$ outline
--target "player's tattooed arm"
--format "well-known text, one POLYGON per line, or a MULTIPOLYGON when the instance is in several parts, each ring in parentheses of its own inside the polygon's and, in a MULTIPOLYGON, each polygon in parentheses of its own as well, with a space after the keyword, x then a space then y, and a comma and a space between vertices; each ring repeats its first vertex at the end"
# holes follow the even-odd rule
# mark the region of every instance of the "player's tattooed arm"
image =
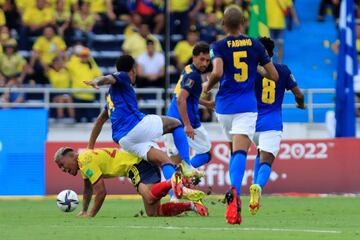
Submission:
POLYGON ((105 184, 103 179, 101 176, 97 182, 93 184, 93 188, 95 192, 94 204, 91 210, 90 209, 89 217, 95 217, 98 212, 100 209, 105 199, 107 193, 106 192, 105 184))
POLYGON ((85 84, 90 86, 96 89, 99 89, 100 86, 105 85, 109 85, 114 84, 116 83, 116 79, 111 75, 104 75, 106 76, 101 76, 94 79, 90 81, 83 81, 85 84))
POLYGON ((177 104, 179 112, 184 124, 184 130, 187 136, 191 138, 192 139, 194 139, 195 133, 188 116, 187 107, 187 98, 189 97, 189 93, 187 90, 183 89, 181 89, 179 94, 177 97, 177 104))
POLYGON ((203 91, 204 93, 208 93, 219 81, 223 74, 223 60, 220 58, 215 58, 213 61, 213 69, 210 75, 209 76, 207 84, 204 85, 203 91))
POLYGON ((83 198, 83 207, 81 212, 79 212, 78 216, 87 216, 87 211, 92 198, 93 190, 91 183, 89 180, 90 179, 84 179, 84 183, 83 198))
POLYGON ((296 107, 300 109, 306 109, 306 104, 304 102, 304 95, 297 85, 296 87, 292 88, 291 90, 295 97, 295 100, 297 104, 296 107))
POLYGON ((109 118, 107 111, 104 108, 97 118, 92 130, 88 144, 87 148, 90 149, 94 149, 96 141, 101 131, 103 126, 105 123, 109 118))
POLYGON ((257 67, 257 71, 261 76, 274 81, 278 81, 279 77, 278 73, 275 67, 271 61, 263 66, 258 65, 257 67))

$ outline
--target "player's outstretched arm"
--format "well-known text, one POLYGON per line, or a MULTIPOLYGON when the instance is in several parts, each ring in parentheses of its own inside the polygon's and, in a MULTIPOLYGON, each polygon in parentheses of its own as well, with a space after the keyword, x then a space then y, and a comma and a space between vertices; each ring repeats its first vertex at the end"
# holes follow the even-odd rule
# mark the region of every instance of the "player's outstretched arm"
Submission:
POLYGON ((204 88, 203 91, 204 93, 208 93, 218 82, 221 78, 223 74, 223 60, 220 58, 215 58, 213 61, 213 69, 209 77, 207 84, 204 84, 204 88))
POLYGON ((306 104, 304 102, 304 95, 301 90, 300 90, 298 86, 295 87, 291 89, 291 90, 295 97, 296 103, 297 101, 297 105, 296 107, 300 109, 306 109, 306 104))
POLYGON ((263 66, 264 67, 259 66, 257 67, 257 71, 261 76, 274 81, 278 81, 279 77, 278 73, 273 63, 271 62, 268 63, 263 66))
POLYGON ((95 195, 94 204, 89 214, 89 217, 95 217, 98 212, 100 209, 105 199, 107 193, 106 192, 105 184, 103 179, 101 176, 97 182, 93 184, 93 188, 95 192, 95 195))
POLYGON ((179 94, 177 97, 177 104, 179 112, 184 124, 184 130, 187 136, 191 138, 192 139, 194 139, 195 132, 191 125, 188 115, 187 108, 187 98, 189 97, 189 93, 187 90, 183 89, 181 89, 179 94))
POLYGON ((107 112, 104 108, 97 118, 92 130, 88 144, 87 148, 90 149, 94 149, 96 141, 101 131, 104 124, 108 119, 109 117, 107 112))
POLYGON ((109 85, 114 84, 116 83, 116 79, 111 75, 104 75, 106 76, 101 76, 94 79, 90 81, 83 81, 86 85, 90 86, 96 89, 99 89, 100 86, 105 85, 109 85))
POLYGON ((81 212, 79 212, 78 216, 87 216, 87 211, 92 198, 93 190, 91 183, 89 180, 90 179, 84 179, 84 183, 83 198, 83 207, 81 212))

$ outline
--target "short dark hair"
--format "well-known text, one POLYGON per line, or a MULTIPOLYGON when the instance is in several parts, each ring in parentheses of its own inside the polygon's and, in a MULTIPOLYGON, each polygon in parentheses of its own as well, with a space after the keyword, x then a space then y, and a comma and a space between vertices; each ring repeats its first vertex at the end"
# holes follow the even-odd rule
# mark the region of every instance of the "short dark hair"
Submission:
POLYGON ((229 6, 231 7, 227 7, 224 12, 223 22, 224 26, 228 28, 230 30, 237 30, 244 22, 244 17, 242 13, 240 8, 235 6, 229 6))
POLYGON ((202 42, 198 42, 195 46, 192 53, 193 56, 197 56, 201 54, 201 53, 208 54, 209 54, 209 44, 205 42, 201 41, 202 42))
POLYGON ((273 56, 273 52, 275 45, 273 40, 267 37, 262 37, 260 38, 259 39, 259 40, 265 48, 269 56, 271 57, 273 56))
POLYGON ((154 41, 151 39, 147 39, 146 41, 146 45, 154 45, 154 41))
POLYGON ((130 72, 134 66, 135 64, 135 59, 130 55, 123 55, 119 57, 116 62, 116 67, 117 71, 119 71, 130 72))

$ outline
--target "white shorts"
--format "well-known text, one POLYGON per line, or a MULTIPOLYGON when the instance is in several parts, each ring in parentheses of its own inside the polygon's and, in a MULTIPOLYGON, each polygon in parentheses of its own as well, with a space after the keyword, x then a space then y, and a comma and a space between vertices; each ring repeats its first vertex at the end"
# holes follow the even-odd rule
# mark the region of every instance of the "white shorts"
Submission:
POLYGON ((272 153, 274 157, 276 157, 279 151, 282 137, 282 131, 281 131, 269 130, 271 131, 257 132, 255 133, 254 142, 259 150, 261 150, 267 152, 272 153))
MULTIPOLYGON (((194 150, 195 154, 200 154, 209 152, 211 148, 211 143, 210 139, 206 130, 203 126, 199 126, 201 127, 194 129, 195 133, 195 135, 194 139, 192 139, 188 137, 187 139, 189 143, 189 146, 194 150)), ((167 153, 169 157, 175 156, 178 155, 178 151, 175 145, 174 141, 173 134, 169 133, 164 135, 164 144, 167 150, 167 153)))
POLYGON ((256 127, 257 113, 255 112, 245 112, 247 113, 229 114, 217 114, 217 117, 220 124, 223 130, 229 141, 232 141, 232 135, 235 134, 241 134, 246 135, 248 136, 250 140, 252 140, 254 136, 256 127))
POLYGON ((159 147, 155 140, 161 137, 163 133, 163 125, 161 117, 156 115, 146 115, 134 128, 123 137, 118 142, 123 149, 134 154, 143 159, 147 160, 147 154, 151 147, 159 148, 159 147))

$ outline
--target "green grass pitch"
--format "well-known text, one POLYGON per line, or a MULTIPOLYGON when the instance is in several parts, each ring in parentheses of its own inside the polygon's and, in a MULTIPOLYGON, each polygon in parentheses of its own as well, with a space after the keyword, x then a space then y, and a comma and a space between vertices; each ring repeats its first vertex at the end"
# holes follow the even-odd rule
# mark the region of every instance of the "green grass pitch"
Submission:
POLYGON ((176 217, 167 217, 151 218, 139 215, 139 211, 143 208, 141 200, 106 200, 97 217, 92 219, 77 218, 75 214, 79 211, 80 207, 71 213, 64 213, 57 209, 55 200, 0 200, 0 240, 7 240, 17 239, 26 240, 35 240, 44 239, 48 240, 59 239, 89 240, 96 239, 146 240, 179 239, 209 240, 236 239, 240 240, 247 239, 274 239, 278 240, 287 239, 307 240, 312 239, 360 239, 360 197, 285 197, 265 196, 262 200, 262 207, 257 216, 251 216, 248 211, 247 206, 248 197, 243 197, 243 224, 234 226, 226 224, 224 215, 225 205, 216 197, 211 197, 206 200, 206 204, 209 208, 210 216, 206 218, 199 217, 192 213, 176 217))

